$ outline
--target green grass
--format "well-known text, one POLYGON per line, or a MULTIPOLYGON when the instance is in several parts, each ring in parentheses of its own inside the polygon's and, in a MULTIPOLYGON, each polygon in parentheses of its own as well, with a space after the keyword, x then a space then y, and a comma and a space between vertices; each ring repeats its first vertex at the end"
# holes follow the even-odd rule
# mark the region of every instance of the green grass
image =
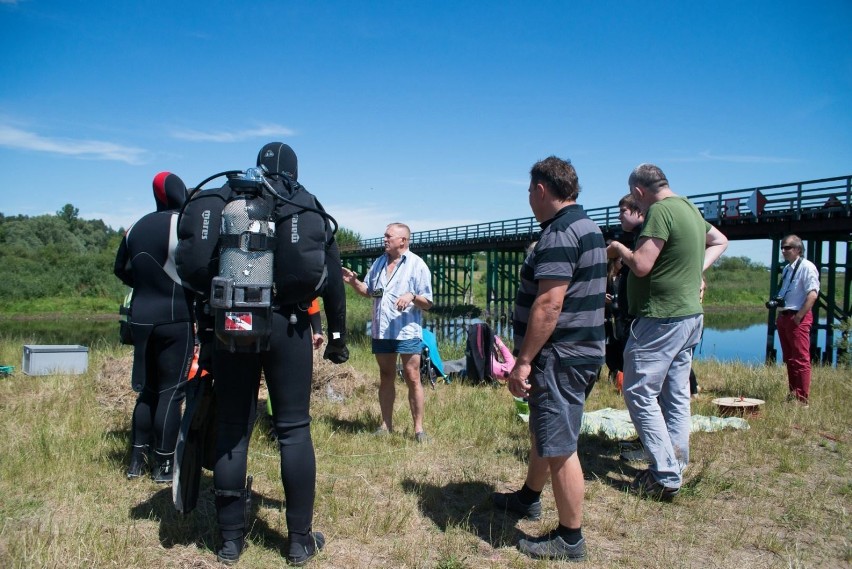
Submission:
MULTIPOLYGON (((847 371, 821 367, 814 370, 812 402, 809 410, 787 403, 784 367, 751 367, 697 361, 696 368, 704 393, 693 405, 693 413, 714 415, 713 397, 743 395, 766 399, 760 415, 750 419, 751 430, 698 433, 692 436, 692 472, 675 504, 648 502, 626 494, 623 488, 638 466, 618 460, 618 443, 597 437, 581 437, 579 453, 586 477, 584 530, 589 546, 589 567, 843 567, 852 563, 849 513, 852 508, 850 452, 852 390, 847 371)), ((315 381, 347 396, 342 403, 325 398, 326 389, 317 389, 312 411, 318 470, 315 528, 325 533, 329 543, 313 567, 509 568, 561 566, 529 560, 513 547, 524 534, 537 535, 556 526, 556 513, 551 489, 545 489, 543 519, 534 523, 506 517, 489 507, 489 492, 518 488, 523 480, 529 446, 526 426, 515 417, 507 390, 452 382, 427 391, 426 426, 433 440, 428 445, 415 445, 403 386, 399 384, 395 420, 400 432, 380 439, 369 434, 378 421, 375 364, 362 339, 352 343, 352 365, 320 367, 315 381)), ((211 473, 205 471, 199 508, 185 518, 173 512, 170 490, 147 480, 124 479, 133 395, 129 388, 130 348, 94 348, 86 375, 28 377, 18 371, 0 384, 0 567, 215 567, 216 529, 211 473)), ((266 423, 254 430, 248 471, 255 476, 252 545, 240 561, 241 568, 283 567, 281 552, 287 536, 276 446, 265 437, 266 423)), ((620 396, 605 382, 594 389, 587 408, 624 407, 620 396)), ((0 361, 20 361, 20 345, 0 339, 0 361)))
POLYGON ((107 316, 117 315, 122 298, 94 297, 47 297, 41 298, 15 300, 9 299, 4 301, 0 316, 18 316, 41 317, 48 315, 78 316, 96 314, 107 316))

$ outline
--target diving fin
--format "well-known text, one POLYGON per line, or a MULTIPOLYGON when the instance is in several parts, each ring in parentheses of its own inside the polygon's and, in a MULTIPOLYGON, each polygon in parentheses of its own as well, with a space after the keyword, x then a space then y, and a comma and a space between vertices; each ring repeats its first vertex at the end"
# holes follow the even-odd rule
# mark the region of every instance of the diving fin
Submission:
POLYGON ((179 513, 188 514, 196 507, 199 495, 202 468, 212 469, 214 464, 215 444, 215 396, 212 377, 208 374, 190 381, 188 385, 186 397, 186 406, 178 437, 174 460, 173 503, 179 513))

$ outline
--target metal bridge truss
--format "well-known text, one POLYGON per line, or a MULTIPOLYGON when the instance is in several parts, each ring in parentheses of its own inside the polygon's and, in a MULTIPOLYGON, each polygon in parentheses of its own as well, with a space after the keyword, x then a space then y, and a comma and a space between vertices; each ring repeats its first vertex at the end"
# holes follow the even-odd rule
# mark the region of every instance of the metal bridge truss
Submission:
POLYGON ((526 254, 524 250, 520 251, 490 250, 486 254, 487 261, 486 284, 486 309, 485 318, 499 335, 510 336, 503 331, 512 325, 512 311, 519 283, 519 272, 526 254))
MULTIPOLYGON (((432 273, 432 286, 433 290, 434 310, 450 313, 454 310, 471 312, 474 308, 474 301, 473 280, 475 271, 476 253, 427 253, 420 251, 419 252, 432 273)), ((344 256, 344 265, 356 272, 363 279, 377 256, 354 256, 350 255, 344 256)))
POLYGON ((457 307, 473 307, 473 280, 475 264, 475 255, 471 253, 456 254, 440 253, 426 253, 423 257, 432 274, 433 297, 437 308, 450 309, 457 307))

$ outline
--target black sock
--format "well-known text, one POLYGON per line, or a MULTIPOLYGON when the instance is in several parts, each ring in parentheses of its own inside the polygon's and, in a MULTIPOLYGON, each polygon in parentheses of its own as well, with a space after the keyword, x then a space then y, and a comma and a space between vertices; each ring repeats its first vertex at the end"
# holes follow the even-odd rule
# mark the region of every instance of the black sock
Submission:
POLYGON ((557 529, 557 533, 567 544, 572 545, 576 545, 582 538, 581 528, 572 529, 560 524, 557 529))
POLYGON ((517 492, 518 497, 521 503, 528 505, 532 504, 539 501, 540 499, 541 492, 537 492, 528 487, 525 483, 522 488, 517 492))

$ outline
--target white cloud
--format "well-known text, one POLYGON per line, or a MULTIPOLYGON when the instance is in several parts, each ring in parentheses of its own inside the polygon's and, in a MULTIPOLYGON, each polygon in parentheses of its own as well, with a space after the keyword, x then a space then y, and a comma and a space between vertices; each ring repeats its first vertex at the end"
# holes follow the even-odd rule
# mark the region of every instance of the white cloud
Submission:
POLYGON ((411 211, 405 212, 391 209, 377 205, 353 208, 338 204, 333 204, 325 208, 338 222, 341 226, 359 233, 365 239, 380 237, 389 223, 402 222, 409 226, 413 232, 475 224, 482 221, 468 218, 450 218, 412 217, 411 211))
POLYGON ((713 161, 734 163, 767 164, 796 163, 801 161, 797 159, 769 156, 747 155, 719 155, 715 154, 710 151, 702 151, 697 156, 668 159, 669 162, 700 162, 713 161))
POLYGON ((203 132, 201 131, 188 129, 172 131, 171 136, 175 138, 188 141, 226 143, 237 142, 253 138, 286 137, 294 136, 296 133, 291 129, 275 124, 262 125, 252 129, 236 131, 203 132))
POLYGON ((743 155, 715 155, 709 151, 705 151, 699 154, 704 159, 712 161, 717 161, 741 163, 765 163, 769 164, 780 163, 793 163, 799 161, 795 159, 769 156, 743 155))
POLYGON ((65 155, 83 159, 96 160, 107 160, 123 162, 134 165, 143 164, 147 153, 144 149, 125 146, 109 142, 93 140, 79 140, 63 138, 50 138, 7 125, 0 125, 0 146, 11 148, 65 155))
POLYGON ((324 205, 327 210, 341 226, 356 232, 360 234, 362 238, 376 237, 381 235, 388 223, 396 220, 396 212, 378 206, 356 207, 351 207, 339 204, 324 205))

